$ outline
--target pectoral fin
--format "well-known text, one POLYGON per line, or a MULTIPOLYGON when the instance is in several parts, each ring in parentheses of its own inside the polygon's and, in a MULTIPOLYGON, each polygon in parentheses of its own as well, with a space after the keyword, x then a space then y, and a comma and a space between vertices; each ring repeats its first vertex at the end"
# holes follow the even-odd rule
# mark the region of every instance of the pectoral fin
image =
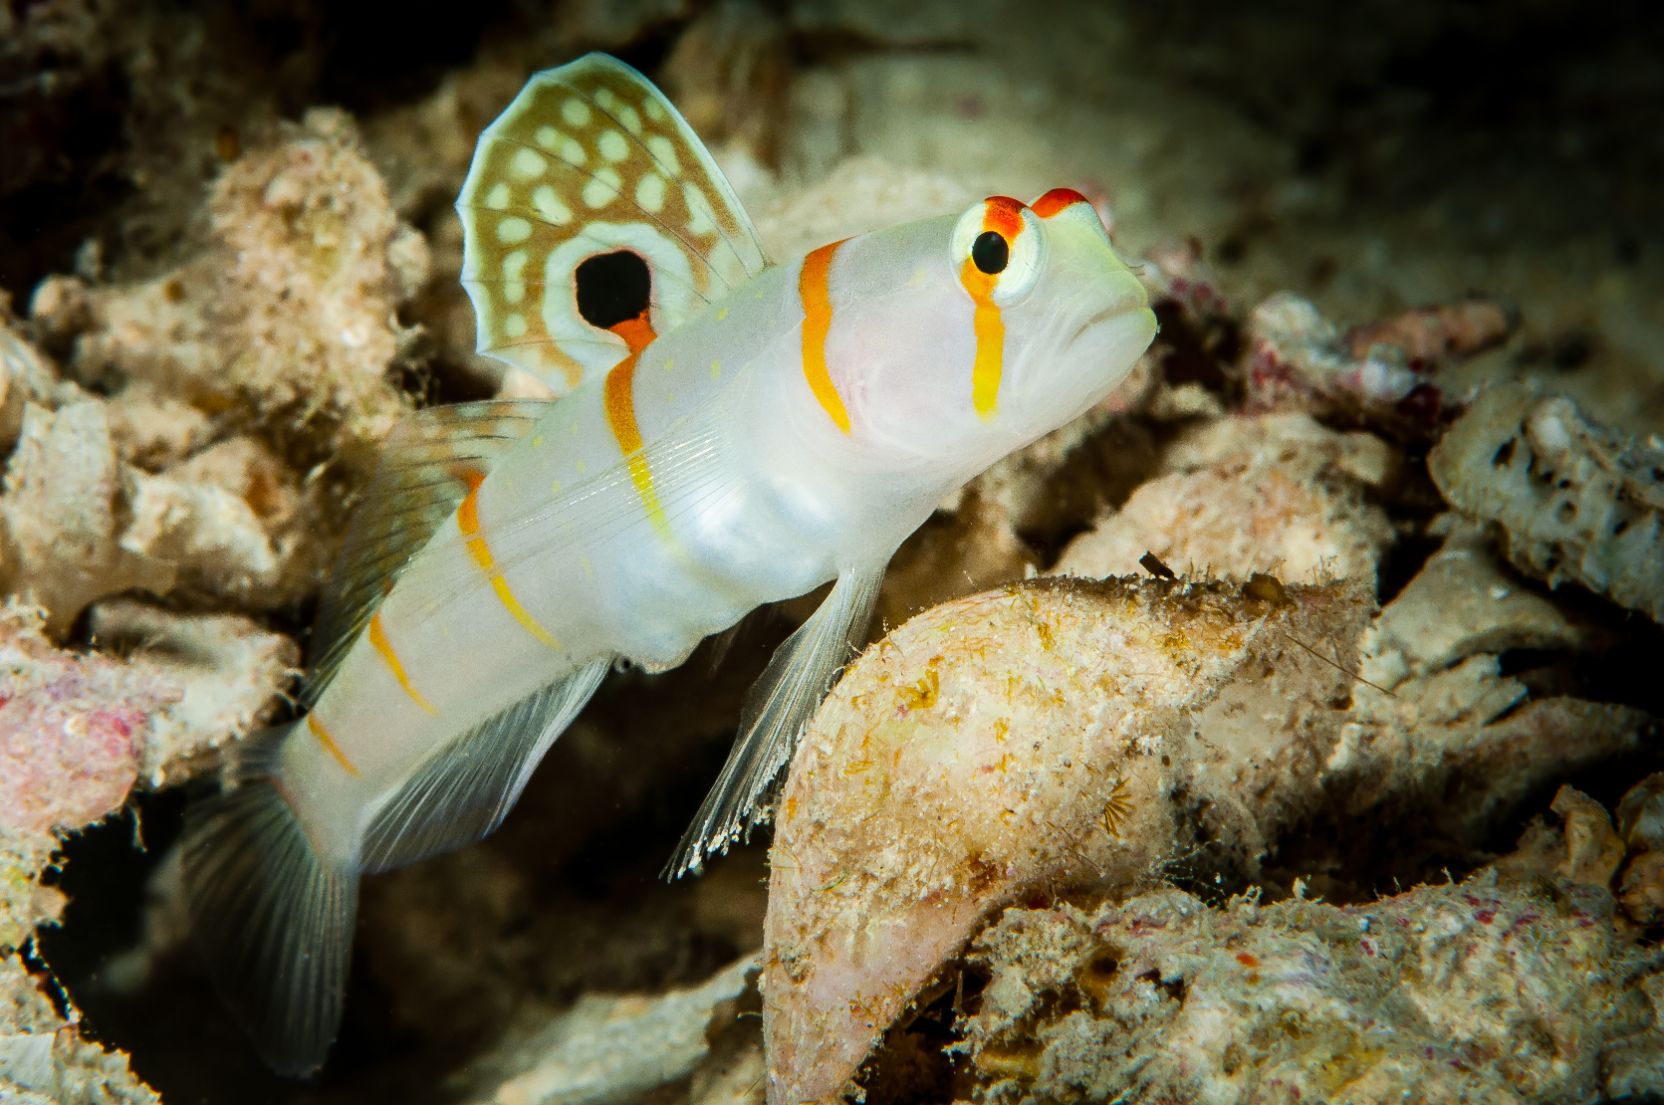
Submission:
POLYGON ((741 724, 730 756, 667 867, 666 876, 674 878, 701 867, 708 854, 726 851, 728 846, 767 818, 761 808, 776 778, 789 759, 803 731, 850 652, 852 640, 867 628, 884 570, 883 563, 844 571, 814 614, 780 646, 747 697, 741 724))

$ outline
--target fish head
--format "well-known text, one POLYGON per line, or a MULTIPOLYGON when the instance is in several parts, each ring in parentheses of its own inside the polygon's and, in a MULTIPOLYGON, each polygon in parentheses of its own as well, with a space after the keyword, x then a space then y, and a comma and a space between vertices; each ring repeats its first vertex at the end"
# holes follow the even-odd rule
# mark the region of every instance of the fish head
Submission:
POLYGON ((924 221, 849 243, 852 266, 886 260, 894 278, 867 281, 868 294, 848 306, 870 323, 850 330, 885 336, 854 351, 847 372, 863 448, 887 455, 894 463, 937 465, 963 479, 1081 414, 1104 398, 1126 376, 1158 331, 1143 284, 1117 254, 1092 204, 1072 189, 1053 189, 1030 206, 1006 196, 986 198, 959 215, 924 221))

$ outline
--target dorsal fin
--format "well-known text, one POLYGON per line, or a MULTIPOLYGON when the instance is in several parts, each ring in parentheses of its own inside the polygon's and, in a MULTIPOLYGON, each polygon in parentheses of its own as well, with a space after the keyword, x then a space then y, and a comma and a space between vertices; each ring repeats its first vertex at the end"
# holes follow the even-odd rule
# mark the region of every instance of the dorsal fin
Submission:
POLYGON ((538 72, 481 136, 457 204, 464 231, 463 283, 475 308, 478 350, 530 372, 562 394, 587 377, 609 369, 628 352, 623 339, 611 331, 610 311, 629 318, 648 308, 653 332, 664 334, 709 302, 720 299, 767 266, 755 231, 731 187, 691 128, 658 89, 632 67, 606 55, 590 54, 559 68, 538 72))
POLYGON ((314 703, 339 663, 409 561, 467 494, 463 471, 486 471, 552 404, 546 400, 480 402, 430 408, 407 417, 387 437, 377 469, 364 488, 319 607, 310 648, 313 659, 301 697, 305 705, 314 703))

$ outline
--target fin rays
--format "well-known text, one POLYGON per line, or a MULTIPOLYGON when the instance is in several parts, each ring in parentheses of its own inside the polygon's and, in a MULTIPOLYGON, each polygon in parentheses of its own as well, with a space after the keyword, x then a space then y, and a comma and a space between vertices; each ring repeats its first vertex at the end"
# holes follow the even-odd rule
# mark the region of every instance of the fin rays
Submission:
POLYGON ((781 645, 748 695, 733 750, 663 873, 671 879, 699 869, 708 855, 723 851, 766 818, 761 807, 835 675, 847 657, 852 637, 865 629, 875 603, 885 565, 844 571, 814 614, 781 645))
POLYGON ((641 74, 610 57, 593 54, 535 76, 482 135, 457 205, 464 227, 463 282, 476 311, 478 350, 536 375, 561 392, 607 369, 628 351, 619 337, 582 317, 575 293, 581 263, 601 253, 626 250, 639 256, 649 269, 651 325, 665 334, 705 304, 726 294, 767 266, 754 230, 727 181, 679 113, 641 74))

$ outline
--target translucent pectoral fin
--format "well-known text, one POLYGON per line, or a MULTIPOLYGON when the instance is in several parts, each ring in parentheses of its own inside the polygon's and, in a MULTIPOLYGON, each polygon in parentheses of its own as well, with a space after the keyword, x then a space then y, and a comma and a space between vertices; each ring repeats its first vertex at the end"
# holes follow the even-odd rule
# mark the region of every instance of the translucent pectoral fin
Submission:
POLYGON ((473 842, 494 830, 517 801, 537 764, 590 698, 611 665, 610 656, 589 663, 473 727, 466 734, 436 751, 378 810, 365 835, 361 862, 367 871, 389 870, 473 842))
POLYGON ((867 627, 884 572, 883 563, 847 570, 840 574, 832 590, 813 615, 780 646, 748 697, 732 752, 667 867, 665 876, 674 878, 701 867, 707 856, 722 851, 764 819, 759 810, 838 670, 848 657, 852 640, 867 627))

